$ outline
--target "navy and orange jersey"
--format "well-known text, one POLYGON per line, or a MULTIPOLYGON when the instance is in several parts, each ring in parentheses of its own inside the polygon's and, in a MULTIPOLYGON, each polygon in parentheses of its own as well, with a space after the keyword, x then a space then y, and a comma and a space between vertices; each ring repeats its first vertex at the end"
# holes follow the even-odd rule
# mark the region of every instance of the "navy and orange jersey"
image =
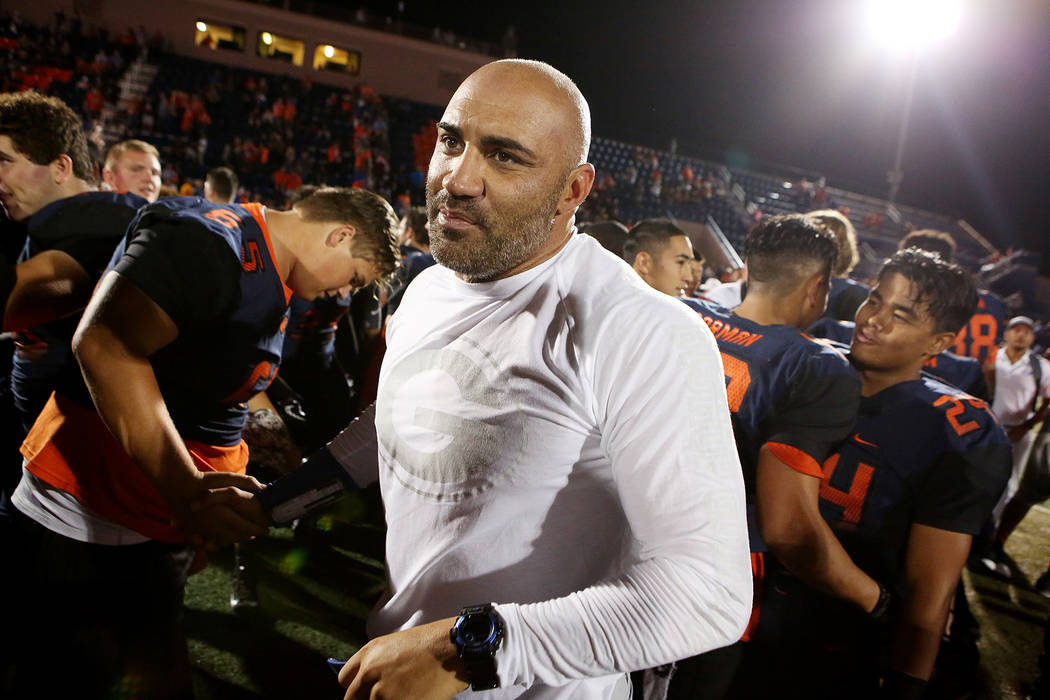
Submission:
POLYGON ((822 317, 845 321, 853 321, 857 310, 867 297, 870 291, 867 286, 849 278, 833 277, 830 281, 827 307, 822 317))
POLYGON ((819 508, 856 564, 878 580, 901 585, 908 534, 913 523, 975 536, 1002 493, 1011 471, 1011 447, 1007 436, 984 403, 928 375, 919 379, 898 383, 872 396, 862 398, 854 433, 824 464, 819 508))
POLYGON ((817 338, 827 339, 848 347, 850 345, 855 328, 855 323, 852 321, 845 321, 839 320, 829 317, 822 317, 807 329, 807 334, 817 338))
POLYGON ((296 358, 311 361, 334 356, 337 330, 339 320, 348 313, 352 297, 348 294, 345 298, 338 295, 321 296, 315 300, 308 300, 293 296, 289 308, 289 321, 283 347, 282 355, 286 363, 296 358))
MULTIPOLYGON (((802 473, 821 478, 823 462, 852 431, 860 396, 859 379, 842 353, 828 345, 817 342, 793 327, 782 325, 761 325, 740 317, 711 302, 683 299, 685 303, 698 312, 714 334, 720 350, 727 382, 727 391, 738 450, 750 501, 753 495, 759 452, 764 444, 780 460, 802 473)), ((749 526, 753 551, 765 551, 752 521, 749 526)))
POLYGON ((982 289, 979 293, 978 309, 957 335, 952 351, 958 355, 975 358, 982 363, 986 362, 994 349, 1000 344, 1005 327, 1006 309, 1004 302, 996 295, 982 289))
MULTIPOLYGON (((124 236, 138 209, 148 202, 136 194, 118 194, 107 192, 88 192, 51 202, 34 214, 27 222, 27 238, 18 259, 22 263, 44 251, 59 250, 69 255, 85 270, 93 286, 101 276, 115 248, 124 236)), ((12 391, 16 405, 26 429, 31 424, 54 389, 60 374, 79 371, 71 351, 71 341, 80 317, 80 313, 36 327, 22 330, 16 336, 16 349, 12 362, 12 391)))
POLYGON ((923 372, 932 375, 972 396, 983 399, 987 397, 987 387, 981 363, 975 358, 960 356, 948 351, 943 351, 928 360, 923 367, 923 372))
MULTIPOLYGON (((249 397, 268 388, 280 363, 291 291, 283 282, 276 266, 261 204, 214 204, 196 196, 165 199, 143 208, 132 223, 126 237, 117 248, 109 265, 161 307, 179 329, 177 339, 154 354, 150 361, 172 418, 182 438, 216 446, 228 446, 240 443, 249 397)), ((82 382, 77 386, 62 386, 65 396, 83 401, 87 398, 82 382)))

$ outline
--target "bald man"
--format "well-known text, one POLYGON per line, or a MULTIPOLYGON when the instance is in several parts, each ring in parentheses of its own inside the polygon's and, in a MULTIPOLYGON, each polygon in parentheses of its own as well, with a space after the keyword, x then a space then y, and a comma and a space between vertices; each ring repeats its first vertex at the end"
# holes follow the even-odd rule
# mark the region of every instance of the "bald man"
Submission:
POLYGON ((488 64, 471 75, 454 94, 440 122, 426 188, 432 253, 439 263, 417 276, 387 330, 387 346, 374 413, 345 429, 307 468, 335 459, 357 486, 379 478, 386 512, 389 588, 369 620, 370 641, 339 672, 347 697, 448 698, 468 689, 492 689, 485 698, 627 699, 631 692, 627 673, 736 642, 745 627, 752 600, 743 488, 718 352, 710 331, 685 305, 648 287, 625 262, 575 230, 575 213, 594 183, 594 168, 587 161, 591 125, 586 101, 569 78, 542 62, 507 60, 488 64))

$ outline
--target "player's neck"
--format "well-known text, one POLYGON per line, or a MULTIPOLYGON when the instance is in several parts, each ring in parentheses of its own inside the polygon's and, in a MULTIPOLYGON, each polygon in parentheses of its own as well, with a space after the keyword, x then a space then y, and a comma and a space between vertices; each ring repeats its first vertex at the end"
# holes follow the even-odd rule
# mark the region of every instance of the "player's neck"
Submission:
POLYGON ((282 281, 287 282, 292 269, 297 261, 298 256, 296 252, 299 241, 294 237, 293 224, 301 219, 295 211, 278 211, 268 208, 264 211, 270 240, 273 249, 274 261, 280 273, 282 281))
POLYGON ((54 200, 62 199, 93 191, 98 191, 97 187, 79 178, 74 177, 70 177, 62 185, 58 187, 58 197, 54 200))
POLYGON ((751 291, 740 305, 734 309, 733 313, 740 317, 762 325, 773 325, 777 324, 791 326, 802 330, 800 325, 803 317, 801 310, 801 301, 793 294, 779 298, 767 294, 751 291))
POLYGON ((861 394, 865 397, 872 396, 899 383, 916 380, 921 377, 922 362, 916 365, 903 368, 887 369, 860 369, 859 373, 861 380, 861 394))

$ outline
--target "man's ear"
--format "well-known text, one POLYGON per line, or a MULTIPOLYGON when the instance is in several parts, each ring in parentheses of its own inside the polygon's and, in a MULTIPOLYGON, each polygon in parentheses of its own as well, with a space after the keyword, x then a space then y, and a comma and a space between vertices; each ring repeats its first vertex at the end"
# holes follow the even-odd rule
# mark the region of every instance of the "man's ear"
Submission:
POLYGON ((646 251, 640 251, 636 256, 632 267, 641 275, 646 275, 651 271, 653 262, 651 255, 646 251))
POLYGON ((808 278, 804 284, 806 300, 816 305, 826 305, 826 299, 827 287, 823 286, 828 282, 828 275, 821 273, 815 273, 808 278))
POLYGON ((576 210, 583 202, 591 191, 595 177, 595 171, 593 165, 588 162, 575 167, 570 174, 570 178, 565 187, 558 205, 557 214, 569 213, 574 214, 576 210))
POLYGON ((50 170, 53 180, 56 185, 63 185, 73 174, 73 163, 70 157, 66 154, 59 154, 49 165, 50 170))
POLYGON ((348 224, 343 224, 331 230, 327 235, 325 241, 326 246, 331 247, 337 247, 348 240, 352 240, 356 234, 356 228, 348 224))
POLYGON ((927 346, 926 351, 929 357, 934 356, 947 349, 953 345, 956 337, 956 333, 942 332, 933 336, 927 346))

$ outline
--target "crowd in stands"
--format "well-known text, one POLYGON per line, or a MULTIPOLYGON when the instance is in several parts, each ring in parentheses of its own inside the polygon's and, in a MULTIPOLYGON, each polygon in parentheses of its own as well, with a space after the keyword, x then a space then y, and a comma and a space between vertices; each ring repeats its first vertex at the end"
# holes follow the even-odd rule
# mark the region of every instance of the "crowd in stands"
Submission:
MULTIPOLYGON (((131 28, 119 36, 61 14, 43 28, 6 13, 0 16, 0 93, 40 92, 56 96, 74 109, 95 149, 97 172, 78 175, 88 193, 101 180, 122 224, 141 225, 136 213, 147 202, 113 180, 114 162, 129 146, 160 169, 162 205, 226 225, 225 215, 203 202, 167 199, 179 195, 199 195, 209 202, 261 203, 276 210, 318 206, 318 187, 339 187, 340 197, 370 196, 382 264, 354 277, 350 286, 326 287, 315 302, 293 297, 290 286, 272 287, 274 309, 292 303, 280 331, 284 361, 263 406, 248 404, 248 440, 259 444, 256 467, 278 471, 323 446, 373 398, 385 347, 384 330, 416 276, 433 264, 425 203, 426 169, 437 140, 435 108, 383 97, 365 83, 339 88, 305 79, 269 75, 173 55, 165 50, 162 39, 131 28), (144 90, 125 89, 124 80, 135 66, 154 66, 144 90), (394 273, 393 225, 399 220, 400 268, 394 273), (276 426, 261 423, 265 411, 283 416, 276 426)), ((977 282, 951 261, 976 258, 959 238, 919 227, 926 213, 913 209, 898 217, 866 206, 863 199, 828 187, 822 177, 762 175, 670 152, 596 138, 590 146, 598 177, 578 216, 581 227, 629 264, 652 289, 685 300, 716 335, 724 362, 743 341, 730 324, 741 322, 757 340, 772 324, 789 331, 761 360, 796 352, 808 362, 818 355, 831 374, 851 375, 847 359, 797 331, 848 343, 871 288, 898 278, 919 279, 927 267, 960 284, 967 300, 951 302, 961 308, 978 295, 977 282), (749 265, 707 266, 676 219, 724 231, 730 243, 751 256, 749 265), (783 251, 783 239, 800 250, 805 266, 783 251), (887 269, 882 264, 889 243, 900 248, 887 269)), ((965 388, 969 409, 981 424, 981 449, 990 444, 1004 463, 1010 442, 979 398, 997 412, 1007 385, 995 364, 1033 356, 1032 367, 1046 366, 1045 381, 1034 379, 1036 398, 1015 405, 1013 479, 984 535, 993 573, 1001 565, 1002 545, 1017 523, 996 521, 1018 492, 1050 496, 1022 479, 1032 434, 1050 406, 1050 365, 1038 358, 1050 345, 1050 325, 1034 319, 1020 294, 1012 307, 982 289, 979 305, 953 341, 939 325, 928 332, 940 344, 921 381, 936 384, 936 395, 953 396, 940 380, 965 388), (1029 443, 1017 454, 1021 433, 1029 433, 1029 443)), ((893 594, 849 562, 849 569, 866 591, 849 602, 876 621, 885 622, 893 594)), ((235 221, 256 244, 255 258, 241 250, 243 267, 278 264, 264 225, 251 223, 257 212, 250 203, 235 221), (259 259, 259 240, 270 250, 259 259)), ((810 455, 787 451, 797 472, 822 463, 852 432, 827 405, 826 422, 838 431, 810 455)), ((792 548, 771 529, 762 533, 793 573, 792 548)), ((17 329, 20 358, 40 339, 24 329, 17 329)), ((761 461, 758 447, 783 450, 775 435, 762 435, 751 461, 761 461)), ((959 440, 944 442, 964 457, 971 446, 956 422, 959 440)), ((956 596, 958 628, 971 622, 962 593, 956 596)), ((976 530, 984 519, 976 505, 959 528, 976 530)), ((844 379, 837 388, 860 402, 859 387, 844 379)), ((813 381, 804 371, 792 369, 791 383, 813 381)), ((757 432, 767 406, 751 407, 757 432)), ((234 599, 244 604, 252 593, 237 589, 234 599)), ((33 256, 31 236, 19 262, 33 256)), ((1028 498, 1014 508, 1024 514, 1034 501, 1028 498)), ((990 261, 989 272, 1015 259, 990 261)), ((1041 584, 1050 597, 1050 570, 1041 584)), ((979 506, 996 500, 982 491, 979 506)), ((152 191, 139 193, 151 202, 158 198, 152 191)))

